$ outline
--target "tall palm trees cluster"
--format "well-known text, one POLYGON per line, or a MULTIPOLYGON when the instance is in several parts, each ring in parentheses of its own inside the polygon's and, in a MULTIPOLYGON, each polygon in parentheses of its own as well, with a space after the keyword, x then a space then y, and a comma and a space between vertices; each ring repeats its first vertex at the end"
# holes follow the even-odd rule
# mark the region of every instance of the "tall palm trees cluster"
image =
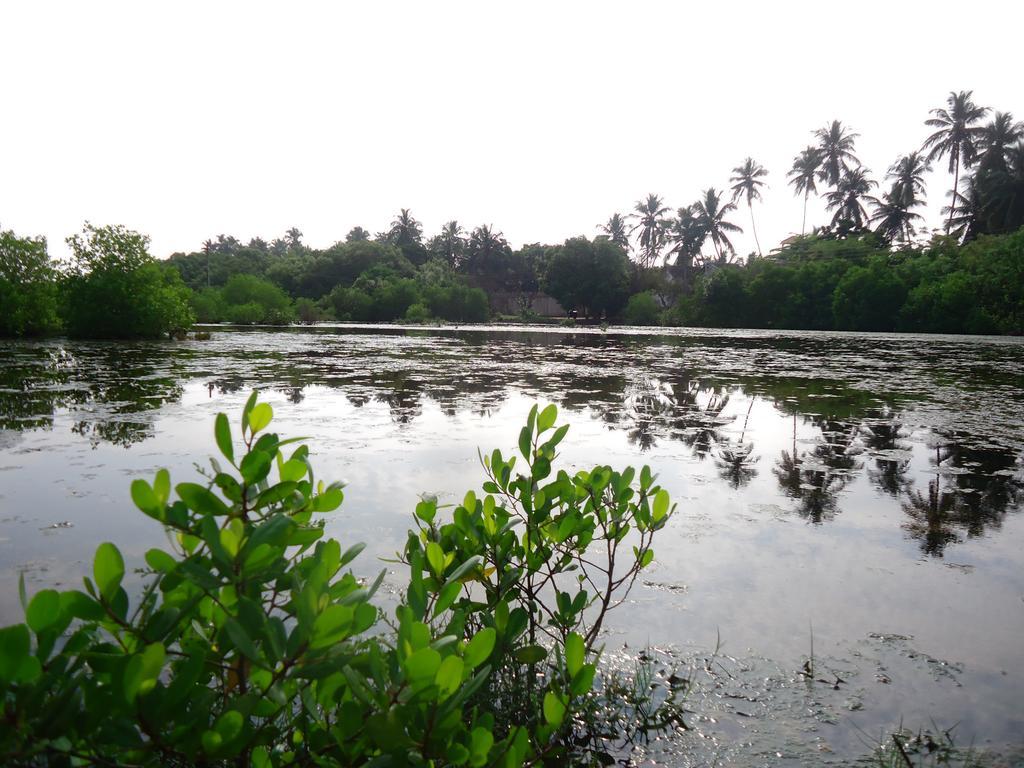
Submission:
MULTIPOLYGON (((988 123, 984 122, 990 111, 972 102, 972 91, 950 92, 945 108, 933 109, 925 124, 932 129, 920 148, 901 156, 889 167, 885 177, 886 187, 877 197, 873 193, 878 184, 855 154, 858 135, 837 119, 814 132, 815 142, 797 154, 787 175, 789 185, 804 198, 801 235, 806 233, 807 204, 811 195, 822 195, 832 218, 826 227, 817 229, 839 237, 873 231, 887 244, 910 245, 924 222, 918 210, 926 204, 925 176, 935 161, 948 160, 948 171, 953 177, 949 206, 944 207, 944 233, 965 241, 983 232, 1009 232, 1024 225, 1024 123, 1015 121, 1009 112, 994 112, 988 123)), ((754 214, 754 203, 760 201, 768 171, 749 156, 731 172, 731 198, 712 187, 705 190, 698 201, 673 211, 658 194, 637 202, 629 216, 616 213, 599 229, 604 236, 634 252, 640 266, 653 267, 672 261, 685 273, 697 265, 729 263, 737 255, 729 236, 744 230, 728 219, 741 200, 747 204, 757 255, 762 255, 754 214)))

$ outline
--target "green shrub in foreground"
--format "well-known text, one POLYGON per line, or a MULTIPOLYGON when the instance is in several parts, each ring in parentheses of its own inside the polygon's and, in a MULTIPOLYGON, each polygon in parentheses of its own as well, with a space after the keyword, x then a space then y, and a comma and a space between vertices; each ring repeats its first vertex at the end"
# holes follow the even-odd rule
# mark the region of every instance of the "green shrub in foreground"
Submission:
POLYGON ((0 762, 6 765, 395 765, 522 766, 583 760, 575 733, 596 673, 594 644, 604 618, 652 558, 651 539, 671 515, 667 493, 655 486, 650 470, 614 472, 608 466, 572 475, 551 468, 566 427, 554 428, 555 408, 533 409, 518 441, 526 471, 514 473, 515 459, 495 451, 484 461, 489 476, 480 499, 470 491, 447 524, 439 520, 437 502, 423 501, 416 509, 417 532, 411 532, 402 557, 410 567, 406 596, 387 622, 373 600, 384 573, 368 584, 345 569, 363 548, 327 539, 314 516, 336 510, 343 501, 342 487, 316 479, 306 447, 266 431, 274 414, 252 394, 241 415, 241 444, 234 439, 226 415, 217 415, 214 438, 226 464, 214 458, 206 482, 172 485, 165 469, 151 483, 135 479, 130 492, 136 507, 166 527, 172 549, 147 551, 148 579, 133 600, 124 585, 125 559, 111 542, 99 546, 85 591, 44 589, 28 599, 21 585, 26 622, 0 630, 0 762))

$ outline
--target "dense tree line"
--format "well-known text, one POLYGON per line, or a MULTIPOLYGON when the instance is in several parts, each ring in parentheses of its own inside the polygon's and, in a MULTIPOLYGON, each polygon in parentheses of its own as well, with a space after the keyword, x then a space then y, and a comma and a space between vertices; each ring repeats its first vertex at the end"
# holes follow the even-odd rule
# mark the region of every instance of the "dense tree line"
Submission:
POLYGON ((69 240, 74 256, 67 265, 51 264, 44 240, 0 233, 0 334, 11 335, 50 333, 62 327, 77 335, 152 335, 187 326, 189 321, 281 324, 297 320, 481 322, 492 316, 491 305, 513 306, 518 319, 531 319, 531 301, 543 292, 555 298, 565 311, 581 318, 642 324, 686 324, 816 329, 1023 332, 1016 289, 999 289, 999 280, 1020 281, 1021 229, 1024 224, 1024 125, 1007 113, 976 106, 969 91, 950 94, 945 107, 933 110, 921 146, 896 159, 885 174, 885 190, 856 156, 857 133, 836 119, 814 132, 814 142, 796 155, 787 173, 788 182, 805 203, 800 232, 764 256, 756 227, 756 209, 770 173, 750 156, 732 170, 728 191, 709 186, 695 202, 673 210, 655 193, 637 202, 629 214, 613 213, 592 239, 577 236, 557 245, 532 243, 515 250, 491 223, 468 230, 452 219, 431 237, 407 207, 376 235, 359 226, 326 250, 307 246, 298 227, 271 241, 219 235, 192 253, 177 253, 161 264, 148 256, 145 237, 118 227, 91 228, 69 240), (919 210, 926 202, 925 174, 941 160, 953 178, 941 227, 927 234, 919 210), (740 206, 746 207, 757 250, 739 259, 732 238, 744 229, 734 221, 740 206), (807 233, 806 208, 811 195, 821 194, 831 218, 807 233))
POLYGON ((194 319, 190 304, 191 291, 184 285, 177 270, 153 258, 148 251, 148 238, 119 226, 95 227, 87 223, 81 232, 67 239, 73 255, 60 265, 49 258, 45 238, 20 237, 10 231, 0 232, 0 336, 40 335, 64 330, 70 336, 82 338, 153 338, 187 329, 194 319))

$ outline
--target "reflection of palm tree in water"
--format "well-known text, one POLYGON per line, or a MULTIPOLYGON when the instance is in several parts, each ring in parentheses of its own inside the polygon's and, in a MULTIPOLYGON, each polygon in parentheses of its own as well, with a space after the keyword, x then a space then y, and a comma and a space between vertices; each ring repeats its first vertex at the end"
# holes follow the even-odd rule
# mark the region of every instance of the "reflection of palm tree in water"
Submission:
POLYGON ((801 516, 816 524, 834 517, 838 511, 838 495, 851 479, 851 472, 859 466, 855 456, 860 452, 855 442, 857 429, 848 429, 846 423, 823 420, 819 423, 822 433, 822 439, 810 453, 798 454, 796 442, 796 414, 793 415, 792 452, 783 450, 773 470, 784 493, 798 503, 795 511, 801 516))
POLYGON ((677 406, 674 390, 671 385, 654 378, 643 377, 634 380, 627 388, 623 400, 624 409, 633 426, 628 430, 628 439, 630 443, 638 446, 641 451, 646 451, 655 445, 658 426, 668 420, 677 406))
POLYGON ((702 460, 711 454, 713 447, 722 440, 720 429, 726 422, 721 415, 730 400, 728 392, 711 387, 702 389, 698 386, 690 388, 690 407, 680 417, 677 422, 681 441, 689 447, 698 460, 702 460), (698 404, 698 396, 708 391, 710 395, 707 403, 702 407, 698 404))
POLYGON ((619 408, 602 413, 604 420, 610 423, 627 425, 628 440, 643 451, 653 447, 658 439, 677 438, 693 450, 696 457, 702 459, 709 455, 714 445, 721 441, 720 429, 727 421, 720 416, 729 401, 729 395, 720 387, 704 386, 684 374, 674 382, 651 377, 638 377, 627 386, 619 408), (708 401, 700 405, 705 396, 708 401))
POLYGON ((757 474, 754 465, 759 457, 752 456, 754 444, 744 442, 745 435, 755 398, 749 395, 749 405, 738 442, 734 446, 730 441, 719 448, 719 453, 716 463, 719 468, 720 476, 728 482, 734 488, 738 488, 747 483, 757 474))
POLYGON ((1024 479, 1016 453, 1003 447, 972 444, 969 434, 953 433, 936 443, 931 462, 935 468, 935 477, 930 480, 927 497, 917 491, 908 491, 902 506, 909 519, 902 527, 919 540, 922 553, 942 557, 946 545, 961 541, 960 530, 970 537, 982 536, 986 529, 999 528, 1006 512, 1020 508, 1024 501, 1024 479), (947 479, 943 488, 943 473, 947 479))
POLYGON ((920 540, 920 546, 923 553, 941 557, 946 545, 960 540, 954 529, 955 517, 956 501, 955 495, 941 490, 939 477, 929 480, 927 497, 917 490, 909 491, 902 505, 903 510, 911 518, 903 526, 913 537, 920 540))
POLYGON ((910 489, 911 482, 906 476, 910 464, 909 445, 903 438, 902 423, 887 410, 879 412, 877 416, 866 418, 861 427, 861 435, 866 447, 874 459, 875 467, 868 470, 868 476, 882 492, 896 498, 910 489))

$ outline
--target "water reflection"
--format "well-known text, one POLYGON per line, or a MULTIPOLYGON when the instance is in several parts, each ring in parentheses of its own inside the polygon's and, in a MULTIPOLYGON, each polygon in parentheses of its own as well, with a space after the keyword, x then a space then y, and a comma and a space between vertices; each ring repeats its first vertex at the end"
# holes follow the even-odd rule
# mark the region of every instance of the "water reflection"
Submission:
POLYGON ((998 529, 1006 513, 1020 508, 1024 502, 1024 477, 1020 458, 1016 453, 1001 446, 981 443, 963 432, 935 435, 930 460, 935 476, 928 481, 926 492, 909 487, 903 497, 902 507, 909 519, 903 527, 918 540, 923 553, 941 557, 948 545, 998 529))
POLYGON ((684 336, 647 337, 535 332, 499 332, 357 331, 316 333, 217 333, 212 342, 177 344, 79 344, 55 342, 8 344, 0 349, 0 429, 16 436, 26 430, 52 429, 58 411, 70 415, 70 433, 96 447, 104 443, 125 448, 153 437, 155 417, 164 406, 180 401, 186 383, 201 381, 211 399, 253 387, 273 388, 295 405, 303 402, 311 384, 337 391, 354 407, 381 403, 400 430, 420 420, 429 401, 450 419, 461 413, 495 414, 514 391, 559 403, 564 410, 596 419, 642 453, 666 446, 681 446, 699 467, 709 458, 718 483, 739 494, 758 479, 762 454, 770 455, 770 476, 793 514, 813 524, 827 523, 841 513, 845 490, 856 477, 864 477, 902 510, 901 526, 928 556, 941 556, 949 545, 999 528, 1004 516, 1022 506, 1021 445, 1005 439, 1020 403, 1020 350, 957 347, 956 361, 936 370, 919 367, 910 343, 893 341, 882 353, 845 337, 827 343, 819 336, 698 340, 684 336), (963 410, 963 391, 976 400, 986 384, 980 375, 994 376, 993 389, 1004 388, 1005 417, 989 414, 988 429, 967 430, 958 426, 979 422, 978 409, 963 410), (963 382, 953 401, 945 374, 950 367, 982 372, 963 382), (878 382, 897 369, 902 373, 897 387, 862 386, 869 373, 878 382), (922 453, 924 439, 930 439, 927 471, 915 470, 915 450, 922 453), (986 365, 971 368, 964 351, 985 359, 986 365), (835 360, 846 355, 848 368, 837 371, 835 360), (763 426, 751 428, 756 405, 763 426), (943 413, 947 424, 933 423, 943 413))

